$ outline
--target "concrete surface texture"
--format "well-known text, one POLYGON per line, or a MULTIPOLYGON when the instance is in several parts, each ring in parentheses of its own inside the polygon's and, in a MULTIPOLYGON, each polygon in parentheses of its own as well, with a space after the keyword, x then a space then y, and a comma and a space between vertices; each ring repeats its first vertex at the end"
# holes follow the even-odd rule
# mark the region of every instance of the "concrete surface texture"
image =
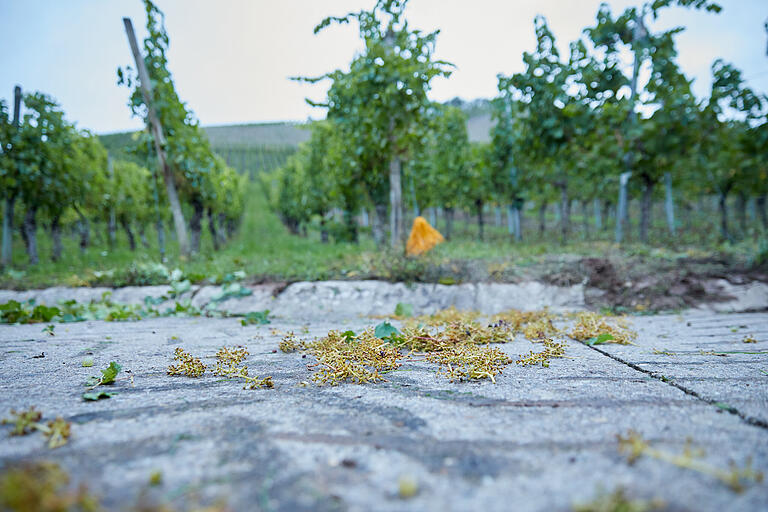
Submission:
MULTIPOLYGON (((23 461, 54 460, 70 473, 74 485, 85 482, 112 511, 126 507, 143 492, 152 499, 181 509, 223 498, 232 510, 441 510, 565 510, 622 486, 633 500, 662 500, 667 510, 768 510, 768 485, 749 481, 738 494, 714 476, 644 455, 631 464, 618 448, 617 436, 634 430, 660 452, 677 456, 688 445, 703 452, 697 462, 728 472, 730 463, 768 472, 768 313, 720 314, 696 311, 675 315, 639 316, 629 320, 639 334, 634 346, 589 346, 569 340, 565 358, 552 360, 549 368, 509 365, 494 382, 449 382, 427 361, 408 361, 378 384, 319 387, 311 380, 313 356, 275 350, 285 331, 306 339, 323 336, 331 329, 358 330, 380 321, 360 315, 390 313, 397 301, 412 301, 418 313, 450 305, 450 301, 401 285, 391 285, 388 296, 359 282, 357 291, 334 291, 335 282, 290 287, 278 296, 292 297, 290 302, 270 308, 279 313, 271 325, 242 327, 237 318, 159 318, 127 323, 86 322, 56 325, 54 337, 41 332, 41 325, 0 326, 0 414, 34 405, 50 420, 59 415, 72 422, 71 442, 49 451, 40 435, 8 438, 9 426, 0 427, 0 466, 7 467, 23 461), (175 347, 182 347, 211 366, 220 346, 246 345, 250 353, 247 362, 250 374, 274 379, 275 389, 244 390, 241 383, 207 374, 198 379, 166 375, 175 347), (111 399, 83 402, 84 381, 112 360, 124 365, 111 399), (162 472, 162 485, 149 489, 150 474, 162 472), (416 492, 412 497, 400 496, 403 484, 416 492), (94 367, 82 367, 85 358, 93 358, 94 367)), ((546 286, 517 291, 531 294, 530 301, 516 301, 513 291, 472 284, 472 292, 453 291, 456 305, 492 313, 502 306, 533 309, 545 303, 546 286)), ((499 347, 513 358, 541 347, 520 337, 499 347)), ((577 291, 552 306, 579 307, 577 291)))
MULTIPOLYGON (((580 284, 566 287, 550 285, 534 281, 515 283, 468 283, 453 285, 423 283, 405 284, 370 280, 355 281, 296 282, 288 285, 270 284, 250 286, 251 295, 231 298, 216 304, 218 309, 239 313, 269 309, 276 316, 327 318, 331 316, 344 318, 359 315, 374 315, 392 312, 398 302, 411 303, 416 311, 426 314, 453 306, 463 310, 476 310, 491 314, 512 308, 524 310, 532 310, 547 307, 554 311, 581 309, 585 308, 585 292, 595 291, 580 284)), ((111 293, 112 300, 123 303, 142 304, 146 296, 157 297, 168 294, 170 286, 135 286, 115 289, 102 287, 88 288, 55 287, 42 290, 13 291, 0 289, 0 304, 12 300, 22 301, 33 299, 38 303, 54 305, 59 301, 73 299, 82 302, 100 299, 105 292, 111 293)), ((706 282, 707 287, 717 291, 725 300, 701 304, 699 311, 722 312, 760 311, 768 308, 768 284, 757 281, 735 286, 722 278, 706 282)), ((221 286, 194 286, 179 299, 189 299, 193 305, 202 308, 209 304, 221 291, 221 286)))

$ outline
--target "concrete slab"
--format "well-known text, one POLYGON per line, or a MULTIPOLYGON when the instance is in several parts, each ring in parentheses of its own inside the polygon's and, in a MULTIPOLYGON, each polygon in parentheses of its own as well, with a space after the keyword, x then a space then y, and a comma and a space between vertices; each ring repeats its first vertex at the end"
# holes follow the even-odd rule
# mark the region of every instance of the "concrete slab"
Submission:
POLYGON ((682 315, 637 317, 632 321, 639 334, 636 346, 601 345, 599 349, 619 359, 665 379, 726 409, 733 408, 752 420, 768 426, 768 314, 763 313, 719 315, 692 312, 682 315), (756 343, 743 343, 746 337, 754 338, 756 343))
POLYGON ((724 279, 716 279, 705 283, 708 288, 712 288, 716 293, 730 297, 730 299, 722 302, 714 302, 703 304, 698 308, 704 312, 733 312, 756 311, 765 311, 768 307, 768 284, 763 282, 756 281, 744 284, 733 284, 724 279))
MULTIPOLYGON (((742 466, 749 457, 756 468, 768 471, 768 431, 636 368, 576 342, 569 342, 565 359, 553 360, 549 368, 510 366, 493 382, 452 383, 435 374, 436 367, 423 361, 409 361, 379 384, 318 387, 311 382, 311 357, 275 351, 283 332, 294 331, 301 337, 316 337, 338 328, 357 330, 376 322, 356 315, 323 319, 316 313, 310 323, 289 317, 266 326, 240 326, 238 319, 161 318, 129 323, 88 322, 57 325, 54 337, 42 333, 40 325, 0 326, 0 412, 36 405, 49 418, 60 415, 73 422, 71 443, 54 451, 47 450, 40 435, 6 438, 8 427, 0 428, 0 466, 27 460, 55 460, 71 473, 75 484, 84 482, 101 495, 109 509, 124 507, 142 492, 183 509, 191 503, 225 498, 233 510, 568 510, 574 503, 590 501, 598 490, 625 486, 633 499, 663 499, 672 510, 764 510, 768 505, 766 485, 752 485, 739 495, 710 476, 644 457, 631 466, 617 450, 616 436, 636 429, 658 449, 680 454, 688 439, 706 451, 704 462, 726 470, 731 460, 742 466), (274 377, 275 389, 248 391, 240 384, 210 375, 197 379, 167 376, 165 371, 177 345, 211 363, 217 348, 245 344, 251 353, 247 363, 251 374, 274 377), (106 401, 84 402, 81 398, 85 380, 115 359, 134 380, 122 380, 113 386, 118 395, 106 401), (402 499, 398 493, 400 479, 412 480, 419 490, 412 499, 402 499), (149 475, 158 469, 164 475, 161 487, 148 489, 149 475), (94 368, 81 367, 84 357, 94 358, 94 368)), ((735 379, 741 366, 724 364, 737 358, 713 356, 712 364, 694 366, 696 359, 652 354, 651 347, 693 350, 710 331, 725 334, 733 324, 762 327, 768 314, 635 318, 634 323, 641 332, 637 347, 599 347, 612 356, 638 360, 639 368, 663 368, 673 378, 735 379)), ((759 399, 763 384, 756 375, 745 396, 752 415, 765 415, 759 399)), ((513 357, 538 347, 520 339, 499 346, 513 357)), ((756 365, 766 362, 765 356, 757 356, 756 365)))

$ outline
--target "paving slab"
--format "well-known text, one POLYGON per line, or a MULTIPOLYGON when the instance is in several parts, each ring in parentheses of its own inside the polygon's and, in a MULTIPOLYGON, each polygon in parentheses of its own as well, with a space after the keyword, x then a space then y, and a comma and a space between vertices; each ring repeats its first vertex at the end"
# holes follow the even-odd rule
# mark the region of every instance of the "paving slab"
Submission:
POLYGON ((705 289, 710 289, 716 293, 727 297, 727 300, 715 302, 703 303, 698 309, 704 312, 733 312, 756 311, 765 311, 768 307, 768 283, 757 281, 750 282, 742 284, 734 284, 725 279, 714 279, 709 281, 704 282, 705 289))
MULTIPOLYGON (((85 482, 112 509, 120 509, 142 494, 183 509, 198 501, 208 503, 224 497, 232 510, 458 510, 565 510, 593 499, 598 491, 624 487, 633 499, 662 499, 670 510, 766 510, 768 493, 765 483, 749 485, 743 493, 735 493, 713 477, 646 457, 630 465, 618 450, 617 437, 635 429, 657 449, 680 454, 688 442, 705 451, 704 462, 720 469, 750 460, 755 468, 768 473, 768 429, 750 418, 766 418, 766 375, 751 373, 753 369, 768 368, 768 355, 699 356, 654 354, 652 348, 685 351, 761 348, 764 337, 755 345, 738 344, 741 332, 766 332, 767 314, 654 316, 632 319, 640 334, 635 347, 590 347, 569 341, 565 358, 552 360, 550 368, 510 366, 493 382, 453 383, 436 374, 436 366, 423 361, 407 361, 383 383, 318 387, 312 380, 312 356, 275 350, 284 332, 292 331, 302 338, 320 337, 332 329, 361 329, 378 321, 356 315, 323 317, 313 312, 311 322, 287 316, 264 326, 241 326, 238 319, 158 318, 126 323, 87 322, 56 325, 55 337, 42 333, 40 325, 0 326, 0 413, 36 405, 48 419, 60 415, 73 423, 71 443, 49 451, 40 436, 7 437, 8 426, 0 429, 0 467, 41 459, 57 461, 70 473, 74 485, 85 482), (196 379, 165 375, 175 347, 183 347, 210 365, 218 347, 244 344, 251 351, 247 363, 251 374, 273 377, 275 389, 243 390, 240 384, 209 375, 196 379), (122 379, 113 386, 116 396, 93 403, 81 400, 85 380, 113 360, 123 364, 122 379), (403 500, 397 491, 403 478, 416 484, 416 496, 403 500), (150 489, 147 484, 153 471, 162 471, 163 484, 150 489), (710 402, 721 398, 733 408, 731 412, 710 402), (80 365, 85 357, 94 358, 94 368, 80 365)), ((524 339, 498 346, 514 358, 538 347, 524 339)))
POLYGON ((750 313, 722 315, 692 312, 681 315, 637 317, 632 321, 639 335, 635 346, 600 345, 599 349, 625 362, 665 380, 722 408, 735 411, 755 423, 768 427, 768 313, 750 313), (745 338, 756 342, 745 343, 745 338))

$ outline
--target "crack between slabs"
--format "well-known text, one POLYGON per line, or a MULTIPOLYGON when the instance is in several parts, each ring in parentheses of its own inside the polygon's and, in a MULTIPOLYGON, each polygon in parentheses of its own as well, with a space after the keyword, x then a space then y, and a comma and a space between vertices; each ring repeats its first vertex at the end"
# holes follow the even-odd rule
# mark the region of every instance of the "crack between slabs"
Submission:
POLYGON ((585 346, 601 354, 664 383, 676 388, 685 393, 701 401, 714 406, 721 410, 725 411, 738 417, 747 424, 768 430, 768 422, 759 418, 747 415, 736 408, 731 406, 726 406, 716 400, 703 396, 694 390, 676 382, 672 379, 660 373, 645 369, 636 364, 632 363, 599 348, 582 343, 585 346))

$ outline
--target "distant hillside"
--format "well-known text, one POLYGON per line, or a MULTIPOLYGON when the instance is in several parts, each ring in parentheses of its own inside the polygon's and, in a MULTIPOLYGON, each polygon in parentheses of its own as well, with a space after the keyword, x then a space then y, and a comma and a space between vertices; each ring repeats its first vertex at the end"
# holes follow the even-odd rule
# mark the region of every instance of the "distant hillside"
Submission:
MULTIPOLYGON (((296 147, 300 143, 309 140, 310 132, 306 124, 284 122, 280 123, 246 124, 204 127, 213 147, 217 149, 241 146, 285 146, 296 147)), ((490 112, 490 101, 483 99, 465 101, 457 98, 447 103, 463 108, 469 119, 467 125, 470 142, 489 142, 492 123, 490 112)))
MULTIPOLYGON (((214 150, 225 158, 228 164, 236 168, 241 172, 252 174, 270 170, 282 164, 288 156, 294 152, 299 144, 309 139, 310 133, 305 123, 280 122, 278 123, 259 123, 203 127, 214 150)), ((455 98, 445 103, 461 108, 468 116, 467 126, 470 142, 489 142, 492 123, 489 100, 481 99, 466 101, 459 98, 455 98)), ((133 146, 133 137, 136 132, 124 132, 111 134, 99 135, 100 139, 112 156, 121 159, 136 160, 133 156, 126 152, 126 148, 133 146)))
POLYGON ((461 98, 457 97, 444 103, 444 104, 460 108, 468 117, 467 128, 470 142, 480 142, 485 143, 490 142, 490 130, 493 123, 491 117, 491 104, 490 100, 482 98, 471 100, 464 100, 461 98))
POLYGON ((124 148, 134 145, 133 137, 136 132, 121 132, 117 133, 102 135, 97 135, 100 141, 111 155, 115 155, 119 158, 125 158, 125 153, 124 148))
MULTIPOLYGON (((267 172, 282 165, 289 156, 296 151, 298 144, 309 139, 310 132, 298 123, 255 123, 251 124, 203 127, 211 143, 213 150, 224 158, 227 163, 242 173, 253 176, 262 172, 267 172)), ((101 142, 114 158, 134 161, 142 165, 148 165, 141 159, 137 159, 128 149, 135 144, 133 138, 136 132, 123 132, 113 134, 99 135, 101 142)))
MULTIPOLYGON (((280 123, 260 123, 203 127, 214 149, 236 146, 288 146, 295 147, 300 143, 309 139, 309 131, 305 128, 306 124, 284 122, 280 123)), ((130 145, 134 132, 122 132, 98 136, 107 149, 117 149, 130 145)))
POLYGON ((485 143, 490 142, 490 131, 493 124, 490 113, 485 113, 469 118, 467 123, 468 137, 471 142, 480 142, 485 143))
POLYGON ((218 148, 233 146, 296 146, 300 143, 309 140, 310 133, 305 124, 283 122, 282 123, 245 124, 204 127, 213 147, 218 148))

